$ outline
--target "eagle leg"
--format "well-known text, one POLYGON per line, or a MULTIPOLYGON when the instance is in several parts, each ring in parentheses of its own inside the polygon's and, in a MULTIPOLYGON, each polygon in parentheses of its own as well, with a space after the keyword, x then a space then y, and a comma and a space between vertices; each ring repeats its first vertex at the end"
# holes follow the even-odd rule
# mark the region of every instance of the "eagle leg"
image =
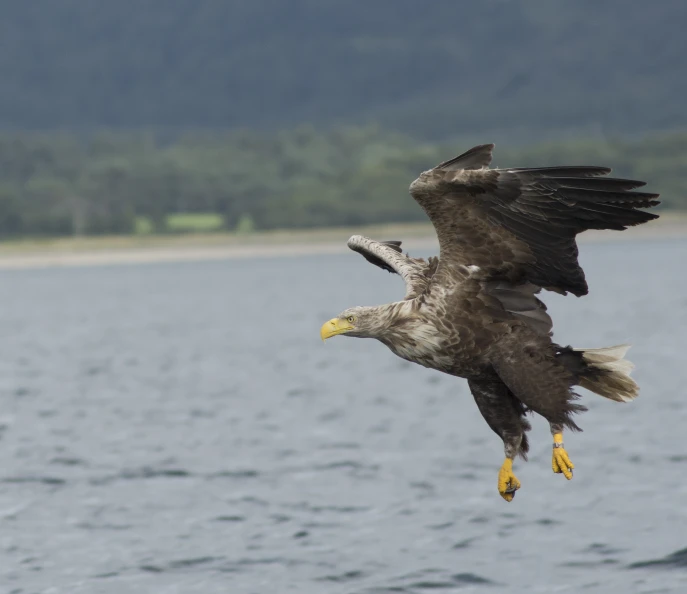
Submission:
POLYGON ((468 383, 480 411, 490 428, 503 439, 505 459, 498 475, 498 492, 508 502, 513 500, 516 490, 520 488, 521 484, 514 474, 512 469, 513 459, 519 455, 525 459, 529 447, 526 432, 530 429, 530 425, 524 416, 526 410, 523 404, 515 398, 512 393, 493 371, 484 373, 481 377, 469 377, 468 383))
POLYGON ((513 500, 516 491, 520 488, 521 484, 512 471, 512 467, 513 459, 506 457, 499 471, 498 476, 498 489, 499 493, 505 500, 509 502, 513 500))
POLYGON ((568 454, 564 448, 562 429, 559 425, 555 425, 551 424, 551 430, 553 437, 553 445, 552 468, 553 472, 558 474, 562 473, 567 480, 571 480, 573 477, 574 464, 570 461, 568 454))

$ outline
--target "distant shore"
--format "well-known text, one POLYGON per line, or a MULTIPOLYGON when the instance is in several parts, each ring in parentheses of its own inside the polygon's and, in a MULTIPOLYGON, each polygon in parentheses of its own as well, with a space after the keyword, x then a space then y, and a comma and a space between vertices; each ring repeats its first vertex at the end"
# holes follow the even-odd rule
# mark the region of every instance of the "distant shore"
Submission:
MULTIPOLYGON (((231 233, 170 236, 121 236, 12 241, 0 243, 0 270, 61 267, 101 266, 106 265, 225 260, 241 258, 288 257, 307 255, 346 253, 346 240, 355 233, 382 239, 403 239, 405 249, 412 253, 438 249, 438 244, 431 224, 418 223, 291 231, 258 232, 245 235, 231 233)), ((661 239, 687 237, 687 213, 665 213, 656 221, 621 232, 605 231, 588 231, 579 236, 579 243, 595 242, 661 239)))

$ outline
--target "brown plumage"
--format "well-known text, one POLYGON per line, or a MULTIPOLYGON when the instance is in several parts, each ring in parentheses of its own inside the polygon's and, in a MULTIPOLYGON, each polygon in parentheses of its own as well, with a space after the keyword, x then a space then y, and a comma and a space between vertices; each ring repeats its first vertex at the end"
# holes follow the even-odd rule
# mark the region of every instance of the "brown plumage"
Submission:
POLYGON ((489 169, 493 145, 481 145, 422 174, 410 185, 410 193, 425 211, 437 232, 441 254, 426 260, 403 255, 400 241, 377 242, 357 235, 349 239, 348 246, 379 267, 402 276, 407 286, 403 301, 376 307, 356 307, 345 311, 322 326, 323 339, 338 334, 379 339, 401 358, 466 379, 486 423, 503 439, 507 459, 499 475, 499 492, 509 502, 520 485, 511 470, 510 461, 518 454, 525 459, 528 448, 526 411, 537 412, 549 421, 554 439, 553 469, 571 479, 573 466, 562 447, 562 427, 579 430, 571 415, 584 410, 572 388, 578 384, 611 400, 626 401, 637 396, 638 387, 629 376, 632 364, 623 359, 627 346, 588 350, 560 346, 552 341, 552 323, 545 306, 537 296, 542 288, 564 294, 585 295, 589 290, 579 262, 575 235, 588 229, 622 230, 658 217, 641 209, 658 205, 657 194, 634 191, 645 182, 609 178, 610 169, 592 166, 535 168, 489 169))

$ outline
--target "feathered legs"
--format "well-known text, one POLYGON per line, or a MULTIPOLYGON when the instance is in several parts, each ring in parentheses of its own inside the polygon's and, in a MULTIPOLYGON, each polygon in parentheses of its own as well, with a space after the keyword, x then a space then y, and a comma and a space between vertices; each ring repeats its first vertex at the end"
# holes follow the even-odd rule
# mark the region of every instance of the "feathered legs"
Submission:
POLYGON ((553 438, 553 447, 552 468, 554 473, 563 473, 566 479, 571 480, 573 476, 572 470, 574 469, 574 465, 570 460, 563 443, 563 429, 561 425, 550 423, 550 427, 553 438))
POLYGON ((504 350, 501 358, 492 362, 499 376, 515 395, 528 409, 539 414, 548 420, 553 438, 552 468, 554 472, 563 474, 568 480, 572 479, 573 466, 563 446, 563 428, 579 430, 572 418, 573 413, 585 411, 585 407, 575 402, 577 395, 570 389, 575 382, 575 376, 555 357, 550 356, 549 345, 544 343, 550 339, 541 338, 542 344, 537 345, 535 337, 530 337, 530 342, 518 348, 517 343, 503 345, 509 347, 508 351, 504 350))
POLYGON ((494 374, 468 380, 469 386, 481 413, 492 430, 503 439, 505 459, 499 471, 497 484, 499 493, 506 501, 512 501, 521 484, 513 472, 512 467, 514 457, 520 455, 525 459, 528 448, 527 438, 525 434, 530 428, 528 421, 524 418, 525 408, 513 395, 504 383, 494 374))

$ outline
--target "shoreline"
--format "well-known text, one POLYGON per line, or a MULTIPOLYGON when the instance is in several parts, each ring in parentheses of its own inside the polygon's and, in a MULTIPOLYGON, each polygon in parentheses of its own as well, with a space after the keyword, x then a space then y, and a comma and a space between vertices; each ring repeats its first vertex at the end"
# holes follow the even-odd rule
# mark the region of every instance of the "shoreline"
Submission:
MULTIPOLYGON (((419 223, 382 225, 353 228, 339 228, 298 231, 280 231, 256 233, 244 236, 233 234, 194 235, 166 237, 114 237, 8 242, 0 245, 0 270, 14 270, 29 269, 210 261, 273 257, 290 257, 347 253, 346 240, 355 233, 382 239, 401 239, 405 250, 415 253, 428 250, 438 251, 438 244, 431 224, 419 223)), ((608 231, 588 231, 577 237, 580 244, 616 241, 657 240, 687 237, 687 213, 668 213, 656 221, 620 232, 608 231)))

